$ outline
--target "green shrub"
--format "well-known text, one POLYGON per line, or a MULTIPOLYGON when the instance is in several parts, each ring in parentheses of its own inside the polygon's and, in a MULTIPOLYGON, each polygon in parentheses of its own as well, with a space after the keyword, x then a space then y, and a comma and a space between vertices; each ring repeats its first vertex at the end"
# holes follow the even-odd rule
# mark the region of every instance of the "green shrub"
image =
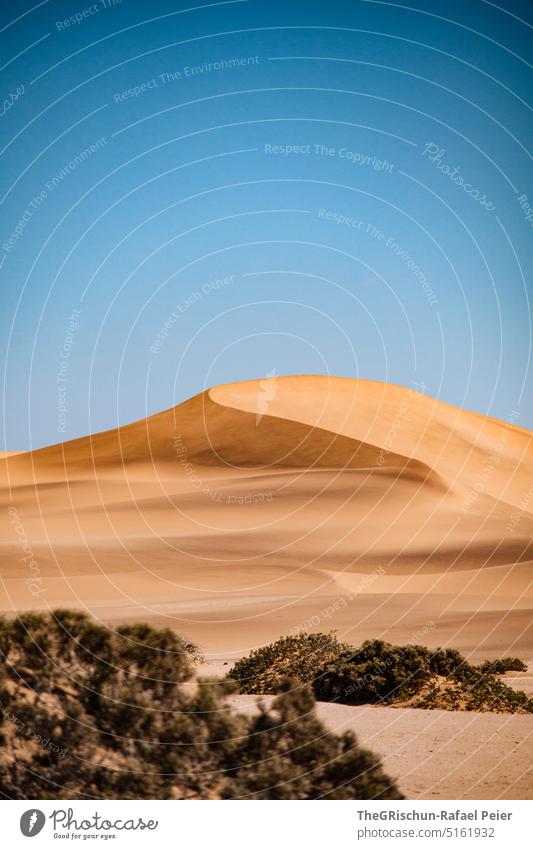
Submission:
POLYGON ((459 677, 463 676, 471 668, 464 657, 459 651, 449 648, 444 649, 441 648, 433 650, 427 650, 430 655, 429 660, 430 669, 432 673, 438 676, 446 677, 452 675, 459 677))
POLYGON ((432 690, 424 693, 414 702, 413 706, 422 708, 459 709, 473 711, 481 711, 523 713, 533 713, 533 700, 521 691, 516 691, 492 675, 482 671, 477 667, 471 667, 459 677, 451 675, 448 679, 435 683, 432 690))
MULTIPOLYGON (((353 733, 337 735, 326 732, 314 713, 314 698, 310 688, 288 679, 280 683, 281 694, 275 699, 270 710, 263 709, 252 721, 249 731, 240 749, 240 756, 245 769, 240 768, 230 786, 231 794, 244 798, 267 799, 307 799, 311 798, 344 799, 399 799, 403 798, 383 770, 378 759, 370 752, 359 747, 353 733)), ((223 795, 230 798, 226 790, 223 795)))
MULTIPOLYGON (((0 618, 0 648, 5 663, 0 667, 0 796, 18 799, 135 798, 297 798, 396 799, 403 798, 393 782, 386 776, 376 756, 358 746, 354 736, 329 734, 315 715, 312 691, 279 679, 280 692, 270 709, 263 707, 255 717, 245 717, 228 709, 225 697, 237 687, 232 681, 190 681, 198 651, 170 630, 130 624, 111 631, 78 612, 61 610, 49 615, 25 614, 12 621, 0 618)), ((329 639, 313 641, 325 650, 329 639)))
POLYGON ((500 675, 510 671, 527 671, 527 664, 518 658, 508 657, 491 660, 487 660, 482 663, 479 668, 481 672, 496 675, 500 675))
POLYGON ((429 650, 421 646, 394 646, 381 640, 364 641, 360 648, 342 651, 337 658, 326 663, 316 676, 314 684, 315 694, 319 700, 336 701, 347 704, 359 704, 384 702, 396 699, 406 699, 419 692, 422 686, 428 682, 432 675, 429 650))
POLYGON ((338 657, 328 662, 315 678, 315 692, 318 699, 328 701, 338 701, 349 704, 384 703, 407 700, 415 695, 436 676, 446 677, 452 675, 461 678, 470 667, 463 656, 455 649, 440 649, 432 650, 420 645, 393 645, 382 640, 366 640, 359 648, 346 650, 340 653, 338 657))
POLYGON ((311 686, 317 699, 348 704, 410 704, 414 707, 519 712, 533 712, 533 702, 523 693, 515 691, 494 677, 493 670, 524 668, 525 664, 517 659, 487 662, 479 667, 469 664, 461 653, 454 649, 431 649, 418 645, 395 646, 382 640, 366 640, 358 649, 337 641, 332 634, 303 634, 296 637, 287 637, 255 651, 235 664, 229 675, 238 681, 242 693, 272 693, 286 674, 311 686))
POLYGON ((293 678, 301 682, 312 682, 320 669, 330 660, 337 659, 342 651, 353 651, 347 644, 339 642, 333 634, 329 633, 305 634, 284 637, 269 645, 252 651, 248 656, 236 662, 228 675, 239 682, 240 692, 251 694, 276 693, 283 679, 287 677, 293 678))

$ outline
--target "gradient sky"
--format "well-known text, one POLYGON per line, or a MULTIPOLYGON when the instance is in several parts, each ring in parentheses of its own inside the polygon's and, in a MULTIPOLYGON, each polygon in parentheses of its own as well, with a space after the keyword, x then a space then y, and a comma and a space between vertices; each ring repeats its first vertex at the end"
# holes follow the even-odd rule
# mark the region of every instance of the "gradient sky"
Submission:
POLYGON ((195 6, 176 2, 48 1, 3 3, 0 27, 4 103, 1 112, 1 341, 3 360, 3 450, 36 447, 116 426, 171 406, 213 384, 266 375, 307 372, 360 377, 403 384, 424 383, 427 393, 450 403, 533 427, 533 396, 530 370, 533 191, 530 153, 531 5, 524 2, 418 2, 417 7, 383 2, 285 2, 253 0, 195 6))

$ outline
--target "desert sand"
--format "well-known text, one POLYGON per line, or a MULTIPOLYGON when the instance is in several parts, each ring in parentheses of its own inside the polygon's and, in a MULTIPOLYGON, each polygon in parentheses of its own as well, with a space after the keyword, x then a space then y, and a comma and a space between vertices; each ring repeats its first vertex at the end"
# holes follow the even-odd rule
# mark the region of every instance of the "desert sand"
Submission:
MULTIPOLYGON (((355 731, 360 744, 380 754, 387 773, 396 780, 399 788, 408 799, 533 799, 533 787, 531 761, 531 717, 522 715, 476 713, 345 705, 318 703, 316 712, 329 729, 338 733, 348 730, 355 731)), ((230 704, 241 713, 250 714, 256 710, 257 697, 241 695, 230 698, 230 704)), ((265 696, 263 701, 268 702, 272 697, 265 696)))
POLYGON ((172 626, 197 642, 210 659, 236 657, 281 635, 302 630, 336 630, 340 637, 356 642, 368 637, 456 646, 473 658, 512 652, 533 660, 531 577, 533 554, 533 443, 530 431, 440 403, 418 390, 361 380, 315 376, 288 376, 218 386, 160 414, 108 432, 1 459, 3 508, 1 609, 7 611, 64 606, 83 608, 107 623, 143 619, 172 626))
MULTIPOLYGON (((124 427, 31 452, 6 455, 0 459, 2 512, 0 609, 5 612, 62 607, 82 608, 107 624, 142 620, 170 626, 197 643, 209 662, 206 671, 224 674, 232 660, 284 634, 328 630, 355 644, 367 638, 458 647, 473 660, 511 654, 533 661, 533 434, 514 425, 467 412, 429 398, 418 390, 360 380, 310 376, 289 376, 217 386, 169 410, 124 427)), ((527 773, 527 742, 532 730, 530 717, 321 705, 318 710, 331 728, 354 727, 362 742, 382 754, 387 768, 410 798, 523 798, 532 795, 532 779, 527 773)), ((253 710, 254 699, 236 696, 239 706, 253 710)))

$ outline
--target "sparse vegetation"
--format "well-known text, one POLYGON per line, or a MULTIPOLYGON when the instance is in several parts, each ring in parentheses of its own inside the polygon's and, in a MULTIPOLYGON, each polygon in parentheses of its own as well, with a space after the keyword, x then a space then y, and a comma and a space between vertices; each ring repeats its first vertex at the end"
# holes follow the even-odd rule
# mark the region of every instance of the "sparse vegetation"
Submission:
POLYGON ((496 675, 500 675, 510 671, 527 671, 527 666, 523 661, 518 658, 512 657, 506 657, 493 660, 486 660, 479 667, 481 672, 496 675))
POLYGON ((440 660, 440 652, 432 665, 431 652, 421 645, 394 646, 381 640, 366 641, 357 649, 344 650, 338 658, 327 663, 316 680, 315 687, 317 698, 327 701, 338 701, 349 704, 377 703, 396 700, 404 701, 419 692, 435 673, 434 668, 439 665, 439 660, 447 666, 449 662, 447 658, 440 660))
POLYGON ((481 671, 479 667, 471 667, 460 677, 452 675, 448 678, 433 680, 427 690, 422 691, 418 699, 413 702, 411 706, 423 708, 436 708, 453 710, 484 711, 519 713, 533 713, 533 701, 523 692, 512 689, 493 675, 481 671))
POLYGON ((271 644, 253 651, 246 657, 236 662, 228 675, 239 682, 241 692, 251 694, 263 694, 276 692, 284 678, 291 677, 303 682, 313 682, 317 674, 317 670, 322 669, 328 661, 337 659, 344 651, 353 651, 348 644, 339 642, 332 633, 304 634, 284 637, 271 644))
POLYGON ((509 712, 533 712, 533 701, 525 693, 514 690, 495 676, 507 671, 527 668, 523 662, 515 658, 487 661, 479 666, 470 665, 459 652, 453 649, 431 649, 418 645, 394 646, 382 640, 367 640, 358 649, 340 642, 331 634, 302 634, 295 637, 286 637, 269 646, 257 650, 235 664, 229 674, 231 678, 238 680, 241 693, 273 692, 284 674, 289 674, 300 682, 312 686, 315 696, 322 701, 334 701, 346 704, 370 704, 407 705, 414 707, 509 712))
POLYGON ((224 698, 235 689, 235 682, 207 680, 191 682, 197 650, 171 630, 142 625, 122 626, 113 632, 75 611, 57 611, 51 615, 25 614, 14 620, 0 619, 0 648, 4 662, 0 670, 0 795, 9 798, 213 798, 264 798, 401 799, 401 795, 375 755, 359 747, 353 734, 328 734, 314 712, 314 699, 311 689, 280 678, 277 687, 278 695, 269 709, 263 707, 255 717, 245 717, 228 709, 224 698))

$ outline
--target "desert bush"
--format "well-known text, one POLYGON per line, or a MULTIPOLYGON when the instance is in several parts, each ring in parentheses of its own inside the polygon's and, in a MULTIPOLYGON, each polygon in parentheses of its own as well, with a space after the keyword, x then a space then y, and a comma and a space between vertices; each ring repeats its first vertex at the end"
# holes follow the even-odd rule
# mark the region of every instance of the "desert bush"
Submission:
POLYGON ((419 645, 394 646, 382 640, 370 640, 365 642, 357 649, 345 650, 336 658, 328 662, 316 677, 314 687, 318 699, 328 701, 337 701, 348 704, 357 704, 385 702, 394 699, 406 699, 419 692, 422 686, 429 681, 432 675, 429 650, 419 645))
POLYGON ((447 679, 436 680, 428 691, 424 691, 414 703, 413 707, 446 709, 457 710, 523 713, 533 713, 533 701, 526 693, 512 689, 493 675, 483 672, 478 667, 471 667, 458 677, 452 675, 447 679))
POLYGON ((506 657, 493 660, 486 660, 478 667, 482 673, 488 673, 494 675, 500 675, 510 671, 527 671, 527 664, 518 658, 510 657, 506 657))
POLYGON ((429 654, 429 665, 432 673, 436 675, 445 677, 453 675, 459 678, 463 676, 471 668, 470 665, 459 651, 449 648, 444 649, 439 648, 434 650, 427 650, 429 654))
POLYGON ((340 642, 330 633, 287 637, 254 652, 234 665, 229 675, 238 681, 241 692, 273 693, 286 673, 301 683, 310 684, 318 700, 352 704, 408 704, 414 707, 519 712, 533 712, 533 702, 523 693, 515 691, 494 677, 493 670, 524 668, 525 664, 515 658, 486 662, 479 667, 471 665, 458 650, 447 648, 430 649, 419 645, 396 646, 381 640, 368 640, 356 649, 340 642))
MULTIPOLYGON (((0 668, 0 796, 19 799, 134 798, 371 798, 392 799, 403 798, 374 755, 358 746, 355 736, 329 734, 315 715, 312 691, 285 684, 271 708, 262 708, 256 717, 245 717, 227 708, 226 696, 236 688, 236 681, 190 681, 198 651, 171 630, 144 625, 127 625, 111 631, 78 612, 62 610, 49 615, 27 614, 11 621, 0 618, 0 649, 5 663, 0 668)), ((327 640, 314 643, 326 647, 327 640)))
POLYGON ((275 693, 286 676, 302 682, 311 682, 328 661, 337 659, 343 651, 354 652, 346 643, 340 643, 332 633, 304 634, 284 637, 269 645, 252 651, 248 656, 236 662, 228 675, 239 682, 240 692, 251 694, 275 693))
POLYGON ((326 732, 314 713, 314 698, 311 688, 287 678, 279 684, 281 692, 269 710, 263 708, 257 717, 253 719, 247 735, 240 749, 240 756, 247 769, 240 769, 229 786, 231 793, 243 798, 266 799, 307 799, 311 798, 344 799, 399 799, 403 798, 384 772, 378 759, 374 754, 359 747, 353 733, 337 735, 326 732), (357 787, 358 796, 354 796, 354 787, 357 787))
POLYGON ((240 691, 246 693, 272 693, 286 674, 301 682, 312 684, 317 699, 351 704, 374 703, 392 699, 407 698, 415 694, 434 675, 447 675, 464 667, 466 661, 459 652, 449 649, 439 649, 433 652, 422 646, 394 646, 382 640, 367 640, 358 649, 338 641, 334 635, 319 633, 285 637, 268 646, 256 650, 235 664, 228 675, 239 681, 240 691))

